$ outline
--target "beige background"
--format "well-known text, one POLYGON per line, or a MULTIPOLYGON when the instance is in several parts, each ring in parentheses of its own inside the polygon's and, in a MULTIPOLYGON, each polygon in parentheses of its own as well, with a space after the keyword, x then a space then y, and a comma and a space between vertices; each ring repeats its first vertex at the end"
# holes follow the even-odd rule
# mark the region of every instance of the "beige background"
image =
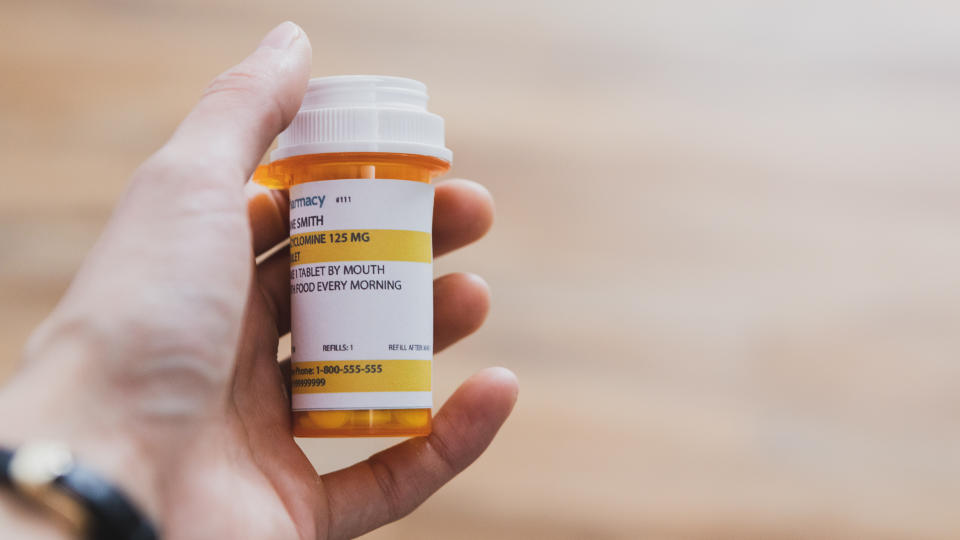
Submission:
MULTIPOLYGON (((421 78, 432 91, 431 109, 445 116, 457 174, 487 183, 498 199, 498 223, 490 236, 473 248, 438 262, 438 271, 473 270, 489 278, 496 305, 484 330, 438 358, 438 398, 445 398, 460 379, 488 364, 503 364, 517 371, 523 386, 516 412, 487 454, 408 519, 374 533, 371 538, 947 538, 960 536, 960 188, 957 157, 960 81, 960 13, 947 2, 677 2, 248 2, 149 2, 3 2, 0 28, 0 378, 9 375, 28 332, 56 302, 105 220, 132 169, 164 141, 210 79, 250 50, 270 27, 288 17, 302 24, 315 43, 315 74, 380 73, 421 78)), ((347 464, 392 441, 307 441, 304 446, 323 470, 347 464)))

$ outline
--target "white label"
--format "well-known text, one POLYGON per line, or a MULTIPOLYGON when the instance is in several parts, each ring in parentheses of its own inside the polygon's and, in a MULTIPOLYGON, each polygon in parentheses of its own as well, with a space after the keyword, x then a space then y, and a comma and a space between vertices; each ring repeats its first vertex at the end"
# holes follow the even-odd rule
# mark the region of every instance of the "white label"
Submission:
POLYGON ((430 408, 432 404, 431 367, 433 337, 432 260, 431 238, 433 189, 428 183, 404 180, 352 179, 308 182, 290 188, 292 359, 293 410, 430 408))

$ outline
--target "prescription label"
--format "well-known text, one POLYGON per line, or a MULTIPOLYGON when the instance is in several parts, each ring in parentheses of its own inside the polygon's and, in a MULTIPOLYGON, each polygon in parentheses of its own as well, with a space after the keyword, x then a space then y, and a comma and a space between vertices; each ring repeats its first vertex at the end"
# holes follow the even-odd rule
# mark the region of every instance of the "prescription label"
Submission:
POLYGON ((425 182, 378 179, 346 179, 310 182, 295 185, 290 188, 290 262, 292 333, 292 407, 294 411, 342 409, 405 409, 433 407, 431 386, 433 335, 432 256, 431 238, 433 187, 425 182))

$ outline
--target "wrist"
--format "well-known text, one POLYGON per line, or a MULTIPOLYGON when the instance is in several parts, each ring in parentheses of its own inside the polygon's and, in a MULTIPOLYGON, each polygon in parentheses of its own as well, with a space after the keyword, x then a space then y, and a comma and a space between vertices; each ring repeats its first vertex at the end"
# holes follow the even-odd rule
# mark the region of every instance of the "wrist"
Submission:
MULTIPOLYGON (((32 441, 54 441, 66 443, 76 462, 91 470, 124 493, 143 515, 147 516, 157 525, 161 520, 161 504, 156 489, 156 474, 142 446, 133 438, 125 435, 126 430, 111 420, 111 411, 99 410, 104 405, 79 402, 84 398, 67 388, 51 388, 49 378, 41 375, 43 381, 37 380, 37 370, 29 370, 18 375, 0 394, 0 434, 0 445, 14 449, 32 441), (42 397, 38 397, 38 388, 43 388, 42 397), (6 414, 15 410, 17 414, 6 414)), ((34 512, 43 520, 43 513, 34 512)))

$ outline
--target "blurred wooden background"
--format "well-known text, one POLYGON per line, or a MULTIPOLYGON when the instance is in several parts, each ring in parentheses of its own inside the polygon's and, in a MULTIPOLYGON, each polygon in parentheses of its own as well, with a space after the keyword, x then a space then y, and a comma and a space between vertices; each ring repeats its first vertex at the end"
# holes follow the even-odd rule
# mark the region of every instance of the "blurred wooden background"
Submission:
MULTIPOLYGON (((426 81, 432 93, 431 109, 445 116, 457 174, 487 183, 498 199, 498 223, 488 240, 437 263, 438 271, 473 270, 488 278, 496 298, 491 320, 479 334, 438 358, 439 400, 472 371, 496 363, 516 370, 523 389, 514 415, 484 458, 407 519, 369 535, 373 538, 956 538, 960 533, 960 162, 957 156, 960 84, 960 12, 953 2, 814 1, 458 2, 228 2, 102 0, 94 2, 3 1, 0 42, 0 379, 12 373, 22 343, 65 288, 136 165, 164 141, 210 79, 246 54, 272 25, 289 18, 303 25, 315 44, 315 74, 368 73, 403 75, 426 81)), ((342 466, 392 441, 307 441, 303 443, 321 470, 342 466)))

